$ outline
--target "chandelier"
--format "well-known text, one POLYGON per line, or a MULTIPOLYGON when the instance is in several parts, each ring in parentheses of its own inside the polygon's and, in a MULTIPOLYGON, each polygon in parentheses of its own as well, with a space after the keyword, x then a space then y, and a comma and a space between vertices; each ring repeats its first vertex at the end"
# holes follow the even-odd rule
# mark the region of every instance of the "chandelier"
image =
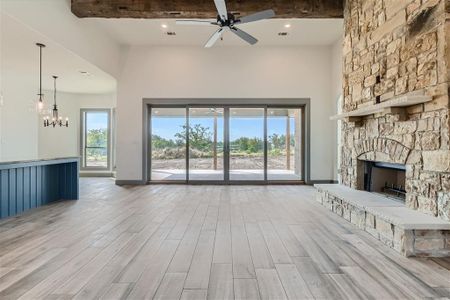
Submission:
POLYGON ((57 76, 53 76, 54 82, 54 102, 53 107, 51 121, 49 116, 44 117, 44 127, 54 127, 58 126, 63 127, 68 127, 69 123, 69 119, 65 117, 65 122, 63 122, 62 117, 59 116, 56 101, 56 81, 58 77, 57 76))

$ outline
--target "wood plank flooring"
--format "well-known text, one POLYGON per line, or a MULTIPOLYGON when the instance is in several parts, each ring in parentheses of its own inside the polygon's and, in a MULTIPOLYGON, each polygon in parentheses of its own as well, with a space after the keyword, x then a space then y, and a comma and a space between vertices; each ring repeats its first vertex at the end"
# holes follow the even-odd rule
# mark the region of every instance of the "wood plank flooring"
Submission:
POLYGON ((0 299, 236 299, 397 299, 440 298, 450 297, 450 259, 405 258, 314 202, 312 186, 202 186, 168 185, 129 187, 116 187, 112 179, 81 179, 81 200, 57 203, 34 210, 21 216, 0 221, 0 299))

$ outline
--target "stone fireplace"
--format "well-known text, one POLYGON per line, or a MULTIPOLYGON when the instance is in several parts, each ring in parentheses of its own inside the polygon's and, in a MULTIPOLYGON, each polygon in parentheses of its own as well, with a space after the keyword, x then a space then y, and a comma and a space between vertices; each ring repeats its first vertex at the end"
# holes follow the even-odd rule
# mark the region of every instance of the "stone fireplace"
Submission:
POLYGON ((366 161, 364 163, 364 190, 370 192, 377 193, 404 203, 406 195, 405 185, 406 179, 406 166, 404 165, 380 162, 366 161))
POLYGON ((340 114, 331 117, 332 120, 341 120, 340 184, 317 184, 316 200, 326 207, 405 256, 450 256, 450 123, 449 119, 450 39, 450 0, 346 0, 344 11, 345 34, 343 45, 343 101, 340 114))
POLYGON ((405 166, 405 183, 401 185, 405 192, 404 198, 406 207, 449 221, 450 217, 450 182, 449 101, 450 21, 448 17, 450 10, 450 2, 442 0, 350 0, 345 4, 344 75, 343 83, 344 97, 342 110, 347 117, 343 118, 340 174, 344 185, 361 190, 366 189, 365 179, 367 175, 367 161, 405 166), (409 101, 414 97, 423 97, 424 101, 409 101), (362 112, 356 116, 351 112, 362 112))

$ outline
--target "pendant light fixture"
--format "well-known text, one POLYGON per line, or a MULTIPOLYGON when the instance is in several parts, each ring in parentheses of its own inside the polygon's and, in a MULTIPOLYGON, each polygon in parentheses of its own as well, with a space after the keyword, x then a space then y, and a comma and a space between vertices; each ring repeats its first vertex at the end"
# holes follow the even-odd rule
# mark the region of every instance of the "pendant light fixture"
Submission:
POLYGON ((43 99, 44 94, 42 92, 42 49, 47 46, 41 43, 36 43, 36 44, 39 48, 39 90, 38 97, 39 95, 37 106, 39 111, 41 111, 42 110, 44 106, 43 99))
POLYGON ((53 128, 57 126, 64 127, 68 127, 69 123, 69 119, 65 117, 65 122, 63 123, 62 117, 59 116, 56 100, 56 91, 57 93, 56 86, 56 81, 58 77, 57 76, 53 76, 54 82, 54 101, 51 122, 49 116, 44 117, 44 127, 53 127, 53 128))

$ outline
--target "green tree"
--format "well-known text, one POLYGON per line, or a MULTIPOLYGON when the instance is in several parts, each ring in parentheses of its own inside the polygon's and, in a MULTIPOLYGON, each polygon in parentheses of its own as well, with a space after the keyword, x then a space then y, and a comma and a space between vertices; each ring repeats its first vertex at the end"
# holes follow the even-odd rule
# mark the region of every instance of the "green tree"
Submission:
MULTIPOLYGON (((213 135, 209 127, 205 127, 200 124, 196 124, 189 127, 189 138, 190 148, 199 150, 200 151, 208 152, 212 150, 212 137, 213 135)), ((184 144, 186 141, 186 130, 187 126, 183 124, 181 132, 175 134, 177 144, 180 145, 184 144)))
MULTIPOLYGON (((273 134, 268 138, 269 148, 271 150, 284 150, 286 147, 286 135, 282 134, 273 134)), ((291 134, 290 139, 290 145, 291 147, 295 146, 295 138, 294 134, 291 134)))
POLYGON ((271 150, 280 149, 284 149, 285 147, 286 138, 285 135, 273 134, 270 136, 269 137, 269 146, 271 150))
POLYGON ((160 149, 173 148, 177 146, 175 142, 174 141, 170 139, 166 139, 161 137, 157 135, 152 135, 152 147, 159 150, 160 149))
POLYGON ((254 137, 256 138, 241 137, 241 138, 234 140, 231 144, 232 148, 237 148, 240 152, 255 153, 262 151, 263 147, 263 143, 262 139, 258 138, 254 137))
POLYGON ((259 152, 263 150, 263 142, 261 139, 257 138, 250 138, 248 141, 247 152, 250 153, 255 153, 259 152))
POLYGON ((87 131, 86 139, 87 153, 88 156, 94 157, 95 160, 98 160, 107 155, 106 150, 107 152, 107 129, 91 129, 87 131))
POLYGON ((87 146, 90 147, 106 147, 107 145, 107 130, 105 129, 89 129, 87 133, 87 146))

